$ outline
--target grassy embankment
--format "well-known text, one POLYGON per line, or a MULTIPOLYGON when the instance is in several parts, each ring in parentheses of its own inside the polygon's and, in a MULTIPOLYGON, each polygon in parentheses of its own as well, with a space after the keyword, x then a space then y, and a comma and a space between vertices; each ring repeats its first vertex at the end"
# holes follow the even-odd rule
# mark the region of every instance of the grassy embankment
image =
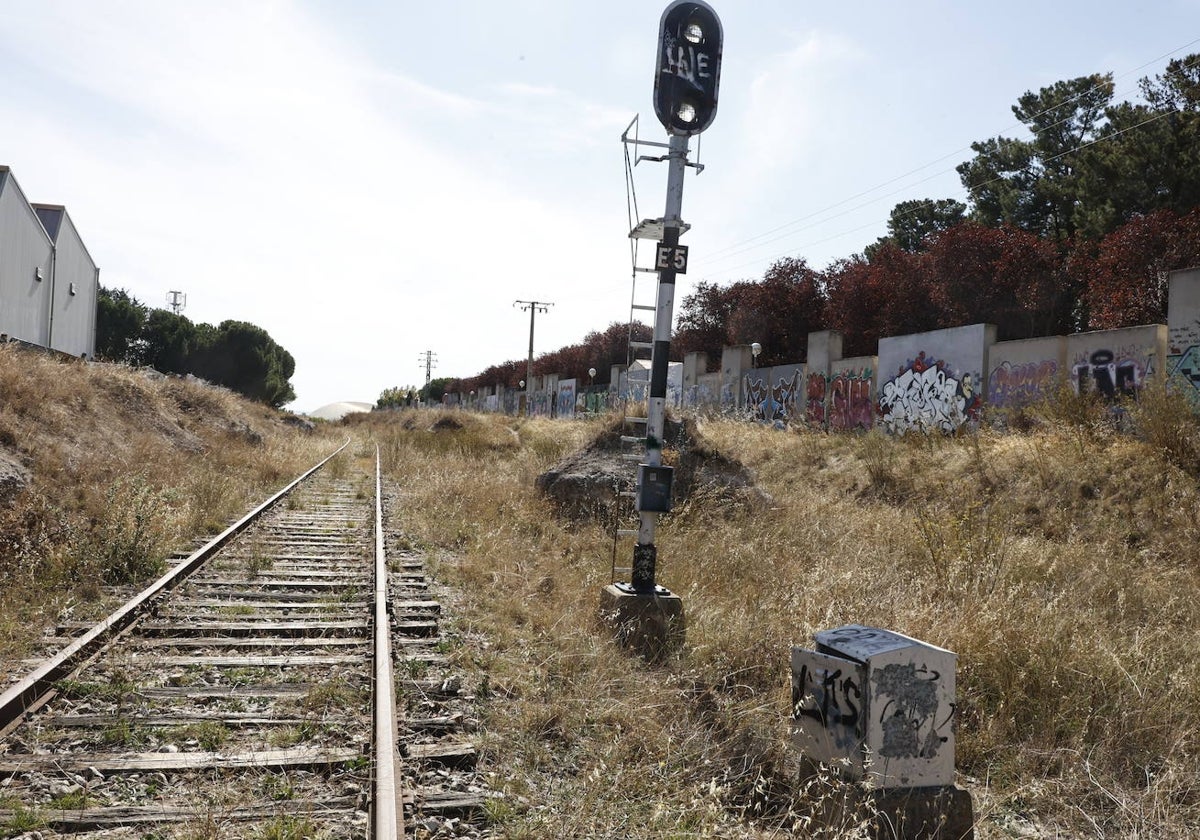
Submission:
MULTIPOLYGON (((800 788, 787 738, 789 647, 811 644, 812 632, 854 622, 896 629, 958 653, 958 765, 975 803, 978 836, 1188 838, 1200 823, 1200 583, 1196 553, 1200 532, 1200 445, 1194 419, 1164 395, 1150 393, 1130 413, 1134 434, 1116 434, 1100 407, 1072 398, 1013 419, 1020 432, 900 438, 774 431, 745 423, 707 422, 700 428, 711 445, 751 466, 776 503, 768 512, 734 515, 701 496, 665 518, 659 533, 660 581, 683 597, 688 625, 686 648, 675 660, 651 668, 617 650, 593 624, 601 588, 609 581, 611 539, 602 523, 562 521, 533 488, 536 475, 600 430, 599 422, 555 423, 456 414, 464 428, 434 431, 430 414, 374 418, 358 427, 382 443, 387 474, 398 482, 397 521, 462 591, 455 656, 474 673, 483 702, 484 766, 504 798, 493 803, 492 818, 504 837, 775 837, 804 824, 809 803, 842 795, 836 784, 823 779, 800 788)), ((854 837, 853 825, 842 825, 820 836, 854 837)))
MULTIPOLYGON (((779 837, 803 820, 808 802, 840 795, 832 781, 799 790, 787 738, 789 646, 810 643, 812 632, 850 622, 884 625, 959 653, 958 763, 979 815, 978 836, 1189 837, 1200 822, 1200 680, 1200 585, 1197 581, 1200 458, 1195 421, 1170 400, 1151 392, 1131 414, 1136 435, 1115 434, 1095 407, 1070 399, 1047 409, 1022 433, 900 439, 776 432, 748 424, 713 422, 701 427, 711 446, 752 466, 776 505, 765 513, 735 514, 699 497, 664 520, 659 536, 660 581, 683 596, 690 628, 680 657, 651 668, 615 649, 593 624, 600 588, 608 582, 611 542, 604 524, 561 521, 533 488, 535 476, 598 431, 600 425, 461 416, 464 429, 430 432, 435 415, 390 414, 350 428, 380 442, 399 490, 396 513, 413 542, 427 547, 462 593, 454 655, 470 670, 483 700, 483 766, 504 796, 491 806, 495 828, 510 837, 779 837)), ((220 526, 341 442, 345 428, 307 436, 281 424, 277 414, 205 386, 104 366, 66 364, 0 347, 0 444, 31 470, 31 487, 0 505, 0 673, 8 677, 58 610, 98 611, 103 584, 144 580, 169 549, 220 526)))
POLYGON ((307 434, 282 422, 280 413, 203 384, 115 366, 68 362, 10 345, 0 347, 0 454, 23 465, 30 481, 26 490, 0 498, 0 686, 25 669, 18 661, 33 652, 43 628, 64 612, 79 618, 102 615, 117 589, 143 583, 162 571, 164 557, 201 536, 216 532, 332 450, 345 438, 344 430, 307 434))

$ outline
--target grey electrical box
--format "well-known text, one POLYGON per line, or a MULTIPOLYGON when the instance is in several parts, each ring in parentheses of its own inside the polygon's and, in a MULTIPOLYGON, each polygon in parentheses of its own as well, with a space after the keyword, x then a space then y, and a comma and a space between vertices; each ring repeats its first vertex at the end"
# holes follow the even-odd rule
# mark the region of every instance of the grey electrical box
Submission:
POLYGON ((639 469, 637 499, 637 507, 638 511, 665 513, 671 511, 671 498, 673 478, 673 468, 668 466, 653 466, 646 464, 639 464, 639 469))

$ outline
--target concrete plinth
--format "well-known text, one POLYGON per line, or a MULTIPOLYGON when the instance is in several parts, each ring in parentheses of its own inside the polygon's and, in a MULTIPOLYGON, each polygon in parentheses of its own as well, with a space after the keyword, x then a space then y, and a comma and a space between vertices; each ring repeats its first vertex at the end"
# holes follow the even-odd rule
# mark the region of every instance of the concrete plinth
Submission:
POLYGON ((685 624, 681 598, 662 587, 655 587, 654 592, 641 592, 624 583, 609 584, 602 590, 598 617, 602 624, 611 630, 616 641, 623 646, 635 650, 648 661, 656 661, 681 648, 685 638, 685 624))
POLYGON ((970 840, 974 838, 972 801, 968 791, 952 786, 942 786, 927 788, 890 789, 874 791, 873 797, 877 815, 876 836, 880 838, 899 838, 905 840, 970 840))
POLYGON ((832 829, 857 824, 865 819, 872 826, 871 835, 877 840, 974 840, 974 820, 972 800, 969 792, 953 785, 911 788, 868 789, 860 784, 844 789, 841 795, 828 797, 819 803, 813 815, 818 825, 832 829))

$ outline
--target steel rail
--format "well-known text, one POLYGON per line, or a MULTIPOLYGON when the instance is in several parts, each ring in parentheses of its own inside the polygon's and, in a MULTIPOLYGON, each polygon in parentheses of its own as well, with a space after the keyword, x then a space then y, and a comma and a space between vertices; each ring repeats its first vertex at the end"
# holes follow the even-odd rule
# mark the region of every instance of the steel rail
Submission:
POLYGON ((68 675, 110 638, 125 629, 137 619, 155 597, 172 588, 203 564, 213 554, 348 446, 349 439, 340 447, 207 543, 88 631, 9 688, 0 697, 0 735, 27 711, 36 707, 48 694, 56 681, 68 675))
POLYGON ((388 604, 388 582, 383 527, 381 466, 380 451, 376 445, 375 526, 374 682, 374 735, 375 771, 373 805, 373 837, 377 840, 394 840, 403 836, 403 811, 399 773, 398 739, 391 645, 391 625, 388 604))

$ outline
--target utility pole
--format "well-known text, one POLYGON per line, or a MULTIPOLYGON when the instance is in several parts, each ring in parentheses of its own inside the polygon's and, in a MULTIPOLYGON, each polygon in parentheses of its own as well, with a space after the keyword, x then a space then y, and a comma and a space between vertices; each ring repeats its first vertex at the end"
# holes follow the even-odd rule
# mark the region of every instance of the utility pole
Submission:
POLYGON ((426 393, 428 393, 428 387, 431 381, 431 371, 436 365, 437 358, 435 353, 431 350, 427 350, 420 354, 418 358, 419 365, 423 365, 425 372, 425 379, 426 393))
POLYGON ((533 365, 535 316, 537 312, 546 313, 554 303, 546 302, 517 300, 512 305, 530 313, 530 321, 526 385, 526 416, 528 416, 531 403, 531 396, 533 388, 533 365))
POLYGON ((186 294, 180 291, 170 290, 167 296, 168 303, 172 311, 175 315, 179 315, 186 306, 186 294))

